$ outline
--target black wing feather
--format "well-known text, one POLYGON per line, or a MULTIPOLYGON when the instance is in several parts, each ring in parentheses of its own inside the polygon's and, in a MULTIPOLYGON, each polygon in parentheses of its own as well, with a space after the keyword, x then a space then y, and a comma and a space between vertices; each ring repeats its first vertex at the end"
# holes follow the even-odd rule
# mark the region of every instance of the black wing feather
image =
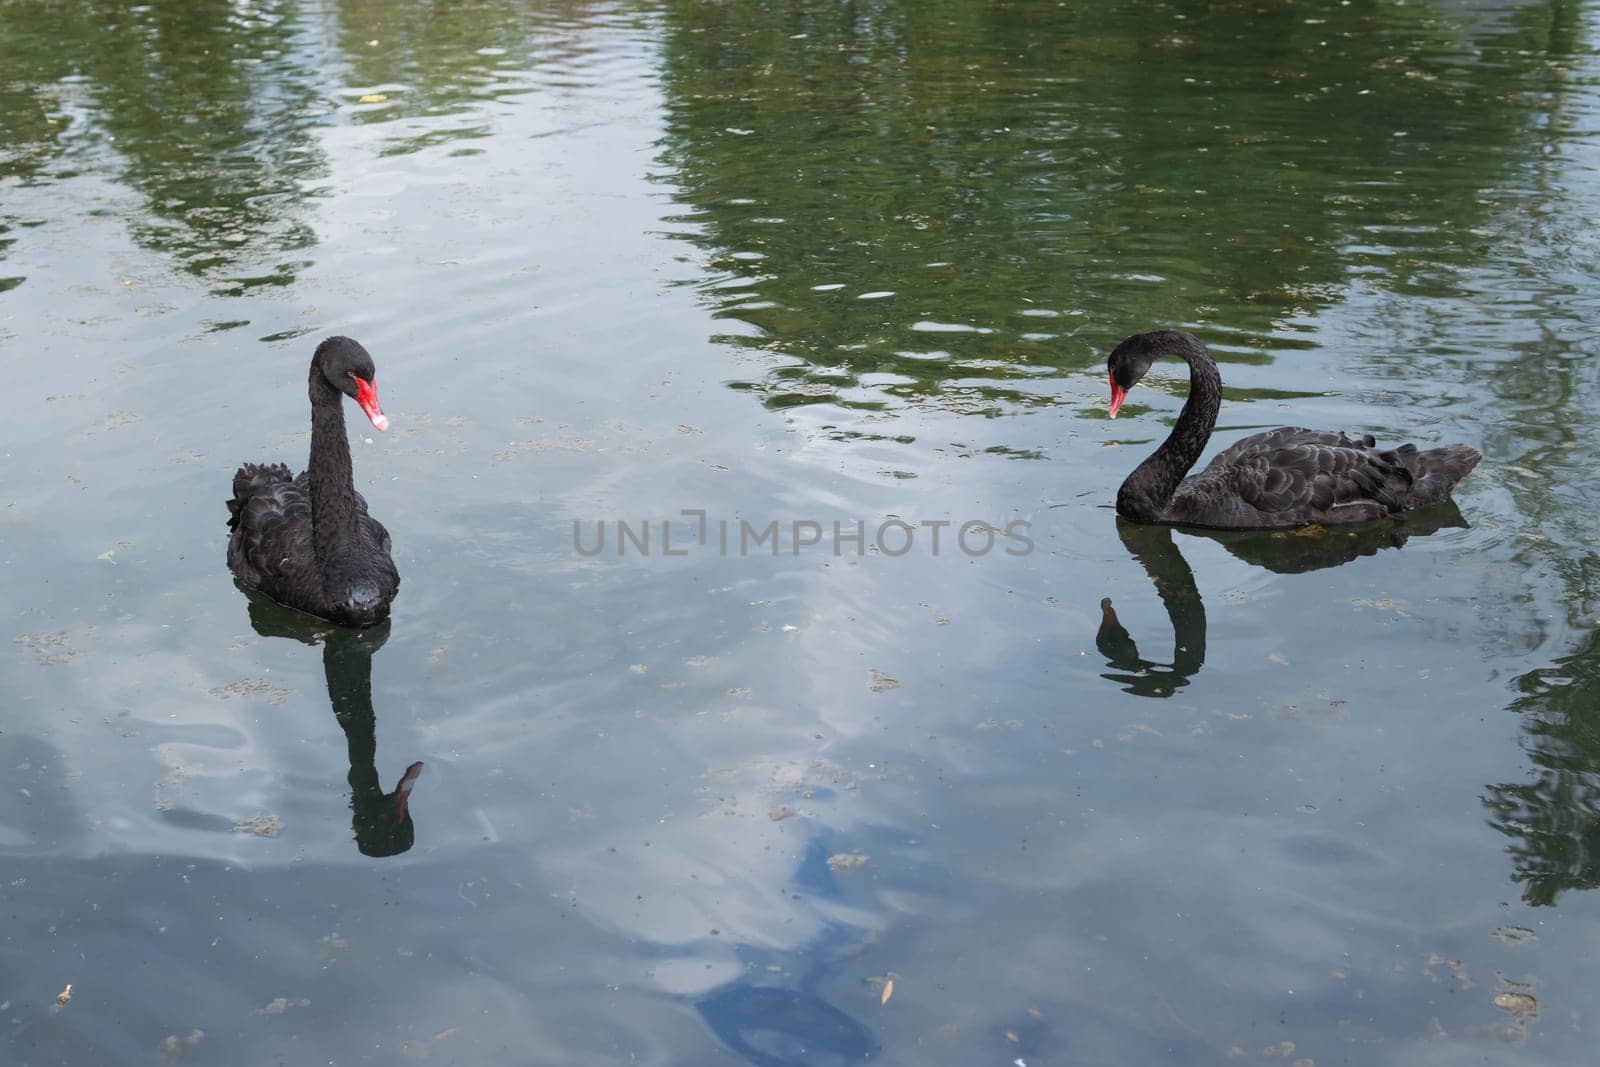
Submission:
POLYGON ((1339 432, 1284 427, 1242 439, 1218 455, 1203 471, 1182 483, 1169 506, 1165 521, 1223 527, 1284 527, 1316 523, 1350 523, 1397 515, 1414 505, 1415 465, 1404 452, 1379 449, 1372 435, 1352 437, 1339 432))
POLYGON ((283 464, 245 464, 234 477, 234 498, 228 502, 230 534, 227 557, 230 570, 244 583, 272 595, 307 579, 307 570, 314 567, 310 502, 304 474, 296 481, 283 464))

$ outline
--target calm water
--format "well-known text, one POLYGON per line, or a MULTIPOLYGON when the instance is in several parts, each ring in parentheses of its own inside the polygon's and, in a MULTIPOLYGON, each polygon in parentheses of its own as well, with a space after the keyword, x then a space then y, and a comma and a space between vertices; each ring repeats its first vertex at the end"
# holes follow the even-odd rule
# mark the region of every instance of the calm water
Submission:
POLYGON ((13 0, 0 8, 0 962, 1 1061, 18 1064, 545 1064, 1577 1064, 1593 1056, 1600 928, 1600 381, 1600 13, 1578 3, 901 4, 90 3, 13 0), (1361 536, 1217 538, 1118 527, 1115 487, 1175 417, 1187 380, 1170 366, 1107 422, 1103 355, 1123 335, 1160 324, 1195 329, 1218 351, 1228 388, 1218 442, 1283 422, 1480 445, 1486 457, 1448 514, 1361 536), (228 479, 242 459, 305 461, 309 351, 335 331, 371 348, 393 432, 354 434, 358 483, 393 535, 404 584, 386 632, 332 635, 238 592, 223 564, 228 479), (1024 524, 1035 550, 968 555, 952 542, 962 523, 1024 524), (420 761, 408 819, 396 820, 390 791, 420 761), (776 521, 783 541, 739 550, 740 531, 776 521), (617 553, 617 520, 653 539, 617 553))

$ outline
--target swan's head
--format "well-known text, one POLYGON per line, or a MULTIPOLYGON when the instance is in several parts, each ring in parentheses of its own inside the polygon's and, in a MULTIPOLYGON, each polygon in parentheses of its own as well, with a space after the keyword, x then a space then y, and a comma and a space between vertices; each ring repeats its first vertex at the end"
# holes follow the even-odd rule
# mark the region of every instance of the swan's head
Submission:
POLYGON ((1204 352, 1204 347, 1195 336, 1181 331, 1159 330, 1134 335, 1121 342, 1110 354, 1107 364, 1111 391, 1111 398, 1108 410, 1109 417, 1116 418, 1128 392, 1145 376, 1153 362, 1162 355, 1188 356, 1196 351, 1204 352))
POLYGON ((347 337, 335 336, 325 340, 318 346, 312 362, 332 388, 354 399, 378 431, 386 431, 390 423, 379 405, 375 381, 375 367, 371 356, 361 344, 347 337))

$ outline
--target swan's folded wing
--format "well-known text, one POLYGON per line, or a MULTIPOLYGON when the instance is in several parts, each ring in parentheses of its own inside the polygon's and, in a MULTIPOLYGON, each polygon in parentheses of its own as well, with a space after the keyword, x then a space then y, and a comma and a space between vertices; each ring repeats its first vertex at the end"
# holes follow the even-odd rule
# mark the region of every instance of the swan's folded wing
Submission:
MULTIPOLYGON (((355 499, 358 512, 372 539, 372 543, 377 546, 383 556, 387 558, 392 557, 392 542, 386 527, 369 514, 366 500, 360 492, 356 490, 355 499)), ((396 571, 394 583, 398 584, 398 575, 396 571)), ((392 558, 390 558, 390 569, 393 570, 392 558)))
POLYGON ((1370 435, 1350 436, 1338 431, 1313 430, 1299 427, 1281 427, 1241 439, 1219 454, 1211 465, 1233 465, 1246 457, 1284 449, 1313 448, 1317 447, 1371 449, 1376 447, 1376 440, 1370 435))
POLYGON ((311 541, 311 518, 309 497, 300 484, 287 480, 261 486, 242 501, 236 516, 237 524, 229 542, 228 560, 230 568, 240 579, 267 592, 297 576, 314 557, 311 541))
POLYGON ((236 471, 233 481, 233 498, 226 503, 230 514, 228 525, 231 530, 238 527, 241 513, 249 499, 256 494, 271 491, 272 487, 280 483, 291 482, 293 477, 288 468, 282 464, 265 464, 245 463, 236 471))
POLYGON ((382 523, 368 515, 363 517, 372 533, 375 542, 385 557, 392 557, 392 543, 389 533, 382 523))
POLYGON ((1243 501, 1263 514, 1282 518, 1284 525, 1365 521, 1402 512, 1412 476, 1392 453, 1380 451, 1361 440, 1352 440, 1341 434, 1300 431, 1296 436, 1261 442, 1265 447, 1244 451, 1232 466, 1231 485, 1243 501))

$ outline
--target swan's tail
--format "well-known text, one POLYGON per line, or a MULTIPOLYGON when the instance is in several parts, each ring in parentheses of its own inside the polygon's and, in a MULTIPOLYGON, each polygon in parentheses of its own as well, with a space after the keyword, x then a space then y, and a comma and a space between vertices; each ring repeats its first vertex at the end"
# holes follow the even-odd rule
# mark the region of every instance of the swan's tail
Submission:
POLYGON ((1398 458, 1415 479, 1405 503, 1409 509, 1441 501, 1447 498, 1456 484, 1476 467, 1482 456, 1475 448, 1462 444, 1454 444, 1426 451, 1420 451, 1413 445, 1407 444, 1397 450, 1398 458))
POLYGON ((282 464, 261 464, 247 463, 239 468, 233 479, 233 498, 227 502, 229 513, 228 525, 230 530, 238 528, 240 514, 249 498, 262 488, 283 482, 293 482, 293 476, 287 467, 282 464))

